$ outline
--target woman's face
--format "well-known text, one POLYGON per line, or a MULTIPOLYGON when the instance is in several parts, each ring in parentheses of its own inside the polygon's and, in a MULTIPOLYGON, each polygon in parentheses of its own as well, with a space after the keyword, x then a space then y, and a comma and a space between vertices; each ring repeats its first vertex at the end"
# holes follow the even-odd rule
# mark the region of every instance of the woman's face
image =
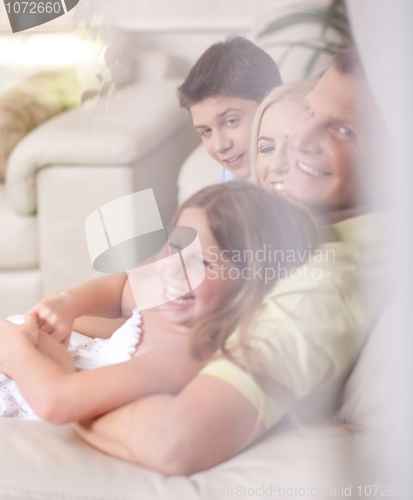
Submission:
POLYGON ((300 103, 289 101, 282 101, 273 104, 266 110, 262 118, 258 137, 256 167, 257 175, 261 185, 266 190, 281 196, 287 196, 284 186, 284 182, 289 170, 287 155, 287 141, 288 135, 292 126, 304 110, 304 106, 300 103))
POLYGON ((160 273, 164 289, 163 296, 166 302, 159 308, 163 317, 167 322, 191 327, 198 321, 214 311, 222 304, 237 282, 230 277, 229 271, 234 265, 221 258, 221 251, 210 229, 205 210, 198 208, 188 208, 183 211, 175 225, 192 227, 197 231, 202 251, 202 256, 197 249, 186 251, 180 247, 179 242, 171 240, 170 244, 174 252, 181 249, 186 268, 183 274, 180 260, 176 259, 173 263, 163 265, 160 269, 160 273), (203 281, 197 286, 188 292, 188 278, 199 282, 196 276, 204 277, 203 281))

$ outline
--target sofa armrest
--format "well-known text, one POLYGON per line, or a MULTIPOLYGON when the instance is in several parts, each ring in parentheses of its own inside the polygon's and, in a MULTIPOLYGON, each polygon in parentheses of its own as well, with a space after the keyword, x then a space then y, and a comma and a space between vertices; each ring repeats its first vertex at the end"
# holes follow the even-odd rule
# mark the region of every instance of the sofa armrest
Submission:
POLYGON ((19 143, 10 156, 6 178, 7 191, 13 208, 20 214, 32 214, 36 209, 35 175, 38 170, 49 165, 91 165, 108 166, 131 165, 146 157, 164 142, 186 128, 190 127, 190 118, 187 111, 179 108, 176 96, 176 90, 180 80, 171 79, 149 83, 139 83, 128 86, 109 96, 101 99, 92 105, 77 108, 64 113, 46 122, 31 132, 19 143))

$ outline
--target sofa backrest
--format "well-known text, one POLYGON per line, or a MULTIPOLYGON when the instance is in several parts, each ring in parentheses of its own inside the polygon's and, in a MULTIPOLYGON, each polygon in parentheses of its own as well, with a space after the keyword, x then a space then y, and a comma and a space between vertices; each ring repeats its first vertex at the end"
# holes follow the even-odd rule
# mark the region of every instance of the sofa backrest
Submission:
POLYGON ((402 315, 402 306, 399 296, 393 298, 381 314, 368 337, 356 363, 345 385, 342 398, 343 400, 337 416, 339 421, 360 426, 364 428, 372 425, 378 418, 382 418, 386 412, 387 400, 387 395, 393 391, 392 387, 391 374, 393 363, 397 362, 394 358, 396 354, 393 341, 399 333, 397 324, 402 315))

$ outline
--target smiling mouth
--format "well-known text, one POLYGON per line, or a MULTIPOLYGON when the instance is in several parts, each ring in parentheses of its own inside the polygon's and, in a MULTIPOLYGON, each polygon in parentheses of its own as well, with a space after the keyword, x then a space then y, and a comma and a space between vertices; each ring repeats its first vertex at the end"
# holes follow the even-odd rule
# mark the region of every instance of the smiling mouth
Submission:
POLYGON ((285 195, 287 194, 286 190, 285 192, 284 181, 280 181, 278 182, 271 182, 271 186, 272 185, 275 192, 280 195, 285 195))
POLYGON ((165 297, 169 303, 181 306, 188 305, 194 300, 194 295, 188 295, 187 291, 180 290, 168 284, 169 285, 165 285, 165 297))
POLYGON ((236 156, 223 160, 229 167, 237 165, 242 157, 243 157, 245 153, 243 153, 241 154, 236 156))
POLYGON ((303 171, 313 176, 317 176, 315 177, 322 176, 326 176, 331 175, 330 173, 315 169, 309 166, 302 162, 298 161, 298 167, 303 171))

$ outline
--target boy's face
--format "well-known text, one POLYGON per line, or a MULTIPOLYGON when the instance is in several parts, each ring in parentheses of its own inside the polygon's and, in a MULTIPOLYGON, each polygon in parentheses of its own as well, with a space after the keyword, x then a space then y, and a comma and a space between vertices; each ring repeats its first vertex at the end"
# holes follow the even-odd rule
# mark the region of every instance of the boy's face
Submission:
POLYGON ((306 110, 294 125, 289 136, 289 156, 290 170, 285 183, 286 190, 291 197, 303 203, 314 213, 328 213, 340 210, 354 209, 361 203, 360 192, 362 188, 361 176, 356 163, 366 145, 366 134, 358 119, 357 104, 361 96, 367 95, 367 85, 364 78, 340 73, 335 68, 330 68, 307 98, 306 110))
POLYGON ((258 105, 256 101, 220 95, 214 95, 207 98, 191 106, 190 111, 192 116, 194 128, 199 132, 208 154, 238 178, 246 178, 250 176, 250 157, 249 153, 251 126, 254 115, 258 105))

